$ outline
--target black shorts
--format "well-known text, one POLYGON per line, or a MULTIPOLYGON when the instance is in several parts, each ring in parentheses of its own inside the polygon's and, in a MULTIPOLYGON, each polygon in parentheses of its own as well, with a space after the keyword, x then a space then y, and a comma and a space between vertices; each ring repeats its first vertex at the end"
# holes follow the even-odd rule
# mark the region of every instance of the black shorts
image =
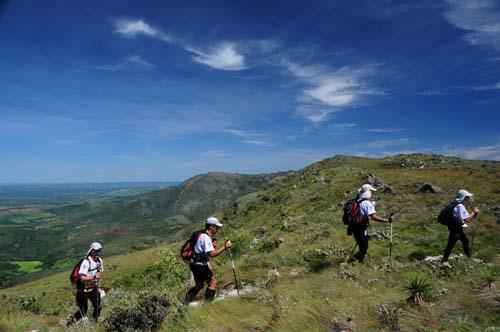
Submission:
POLYGON ((190 264, 190 268, 193 274, 194 280, 198 283, 203 282, 207 282, 208 284, 209 280, 213 277, 213 274, 210 268, 206 265, 190 264))

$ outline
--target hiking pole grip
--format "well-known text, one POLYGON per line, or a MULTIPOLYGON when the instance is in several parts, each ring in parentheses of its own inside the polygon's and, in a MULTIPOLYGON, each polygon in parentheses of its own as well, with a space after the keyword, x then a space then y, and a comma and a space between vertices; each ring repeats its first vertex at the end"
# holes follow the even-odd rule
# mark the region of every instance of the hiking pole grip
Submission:
POLYGON ((234 262, 231 248, 228 248, 228 252, 230 257, 232 268, 234 278, 235 282, 235 286, 237 291, 237 295, 240 296, 239 288, 237 279, 236 275, 235 266, 234 262))

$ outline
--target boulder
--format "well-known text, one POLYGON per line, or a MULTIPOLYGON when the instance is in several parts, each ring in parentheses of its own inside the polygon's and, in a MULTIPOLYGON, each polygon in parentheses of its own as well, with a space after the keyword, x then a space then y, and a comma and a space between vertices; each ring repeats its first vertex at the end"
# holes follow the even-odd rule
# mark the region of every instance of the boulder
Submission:
POLYGON ((420 186, 419 191, 422 193, 429 193, 442 194, 443 192, 443 190, 439 187, 429 183, 425 183, 420 186))

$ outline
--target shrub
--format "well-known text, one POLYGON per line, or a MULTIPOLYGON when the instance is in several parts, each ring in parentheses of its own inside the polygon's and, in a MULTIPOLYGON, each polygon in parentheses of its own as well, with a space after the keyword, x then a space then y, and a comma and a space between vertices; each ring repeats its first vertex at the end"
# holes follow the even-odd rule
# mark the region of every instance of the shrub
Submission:
POLYGON ((173 287, 181 285, 189 276, 188 270, 183 262, 173 253, 169 250, 165 249, 159 251, 160 259, 155 262, 152 266, 145 270, 144 275, 150 276, 154 279, 160 281, 164 285, 168 287, 173 287))
POLYGON ((305 250, 302 256, 305 261, 309 264, 310 268, 314 271, 318 271, 327 267, 331 266, 334 262, 333 258, 337 255, 342 255, 342 249, 334 245, 330 245, 322 248, 317 248, 305 250))
POLYGON ((28 295, 30 296, 22 296, 20 297, 18 302, 19 306, 22 310, 29 311, 33 313, 39 313, 41 308, 39 302, 38 304, 38 300, 37 296, 33 295, 28 295))
POLYGON ((283 239, 274 237, 264 237, 260 242, 258 248, 259 251, 263 252, 268 253, 280 247, 283 242, 283 239))
POLYGON ((382 305, 378 307, 377 312, 378 318, 379 320, 383 325, 388 327, 390 331, 399 331, 400 329, 399 322, 399 318, 401 311, 401 309, 397 307, 387 307, 384 305, 382 305))
POLYGON ((159 328, 169 312, 170 302, 165 294, 150 292, 142 292, 139 296, 137 302, 126 305, 117 306, 112 309, 110 314, 103 324, 105 331, 153 331, 159 328))

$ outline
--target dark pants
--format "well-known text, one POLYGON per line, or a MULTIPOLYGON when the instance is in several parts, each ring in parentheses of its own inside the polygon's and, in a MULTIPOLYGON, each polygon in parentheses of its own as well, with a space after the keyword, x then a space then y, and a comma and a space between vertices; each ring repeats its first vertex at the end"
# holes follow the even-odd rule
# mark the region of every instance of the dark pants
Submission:
POLYGON ((464 251, 467 256, 471 256, 471 251, 469 245, 469 241, 466 235, 463 231, 464 230, 450 230, 447 246, 446 246, 443 257, 443 260, 445 263, 448 259, 450 254, 456 243, 456 242, 460 240, 462 242, 464 251))
POLYGON ((83 290, 77 290, 76 299, 77 304, 79 309, 74 316, 74 320, 77 321, 81 319, 82 317, 86 316, 88 308, 88 300, 90 300, 93 306, 93 318, 95 321, 99 317, 101 309, 101 299, 100 294, 96 286, 92 291, 88 292, 84 292, 83 290))
POLYGON ((185 303, 188 303, 194 300, 199 291, 201 291, 206 283, 208 284, 205 294, 205 299, 208 301, 213 301, 215 294, 215 289, 211 289, 210 286, 215 286, 215 280, 212 272, 210 268, 206 265, 189 264, 190 268, 193 274, 194 279, 196 284, 187 293, 185 299, 185 303))
POLYGON ((369 237, 366 232, 366 228, 362 227, 352 227, 351 230, 353 236, 359 248, 359 251, 352 257, 357 260, 361 263, 364 263, 363 262, 368 250, 369 237))

